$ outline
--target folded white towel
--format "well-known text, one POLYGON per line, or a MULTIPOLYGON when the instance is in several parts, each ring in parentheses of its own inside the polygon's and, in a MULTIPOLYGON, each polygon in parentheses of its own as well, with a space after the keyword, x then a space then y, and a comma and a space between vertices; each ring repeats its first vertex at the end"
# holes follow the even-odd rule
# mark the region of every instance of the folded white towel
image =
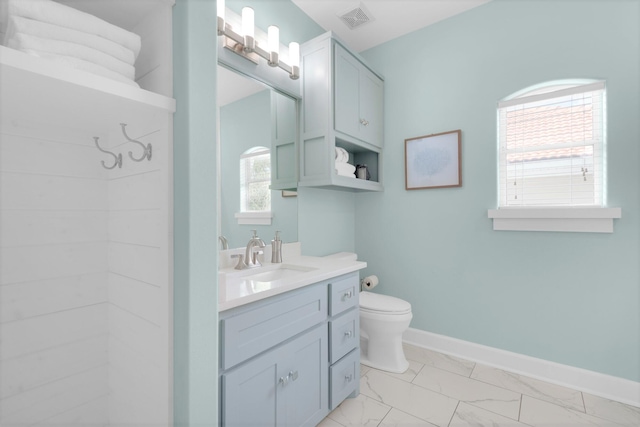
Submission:
POLYGON ((140 87, 136 82, 106 68, 91 62, 76 58, 67 56, 48 53, 30 49, 26 50, 23 50, 23 52, 46 59, 50 61, 62 64, 69 67, 85 71, 137 87, 140 87))
POLYGON ((134 65, 136 58, 133 51, 121 45, 100 36, 44 22, 18 16, 9 16, 8 21, 7 30, 5 36, 0 40, 4 40, 3 44, 5 45, 9 38, 15 33, 21 33, 48 39, 75 43, 81 45, 98 50, 115 58, 129 65, 134 65))
POLYGON ((52 40, 26 34, 18 33, 14 33, 7 41, 6 46, 15 49, 23 51, 31 50, 81 59, 101 66, 112 71, 120 74, 126 78, 132 80, 135 78, 135 70, 134 66, 125 63, 109 55, 94 49, 74 43, 64 41, 52 40))
POLYGON ((355 177, 355 172, 356 168, 355 166, 348 163, 344 163, 336 162, 335 165, 335 169, 337 174, 342 176, 346 176, 355 177))
POLYGON ((133 51, 136 58, 140 51, 141 41, 140 36, 109 23, 92 15, 50 0, 0 0, 0 31, 5 33, 9 16, 20 16, 100 36, 126 47, 133 51))
POLYGON ((349 159, 349 153, 344 149, 340 147, 335 147, 335 159, 336 163, 347 163, 349 159))

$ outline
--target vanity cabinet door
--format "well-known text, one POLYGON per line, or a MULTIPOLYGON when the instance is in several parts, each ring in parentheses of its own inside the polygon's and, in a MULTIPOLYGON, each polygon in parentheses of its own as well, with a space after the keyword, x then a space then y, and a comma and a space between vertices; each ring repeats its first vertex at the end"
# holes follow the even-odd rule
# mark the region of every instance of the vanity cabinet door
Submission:
POLYGON ((231 372, 222 375, 222 425, 228 427, 243 427, 247 426, 266 427, 277 427, 276 400, 278 364, 278 354, 274 352, 269 352, 251 362, 245 364, 231 372))
POLYGON ((278 413, 278 425, 296 427, 315 426, 324 418, 328 404, 328 364, 326 355, 328 350, 326 325, 322 325, 317 328, 286 345, 288 357, 287 361, 279 365, 279 378, 288 378, 288 383, 280 388, 278 399, 280 406, 278 413))
POLYGON ((327 330, 326 325, 322 324, 287 343, 235 368, 222 376, 222 424, 226 427, 265 427, 269 426, 290 427, 316 426, 326 415, 328 404, 328 393, 327 330))

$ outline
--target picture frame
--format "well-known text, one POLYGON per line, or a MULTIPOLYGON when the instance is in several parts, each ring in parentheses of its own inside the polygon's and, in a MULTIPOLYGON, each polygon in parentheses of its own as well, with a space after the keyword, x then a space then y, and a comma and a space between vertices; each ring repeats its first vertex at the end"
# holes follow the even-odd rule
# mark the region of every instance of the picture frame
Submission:
POLYGON ((437 188, 462 187, 461 166, 461 129, 440 133, 405 139, 405 190, 411 190, 437 188))

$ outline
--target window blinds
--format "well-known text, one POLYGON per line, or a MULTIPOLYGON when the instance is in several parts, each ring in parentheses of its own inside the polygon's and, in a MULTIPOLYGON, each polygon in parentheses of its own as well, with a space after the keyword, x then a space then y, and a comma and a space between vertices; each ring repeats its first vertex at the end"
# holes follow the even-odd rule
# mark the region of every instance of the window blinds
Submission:
POLYGON ((499 148, 499 207, 524 206, 603 206, 604 169, 605 91, 604 81, 572 87, 560 86, 548 88, 546 92, 512 99, 500 102, 498 106, 499 148))

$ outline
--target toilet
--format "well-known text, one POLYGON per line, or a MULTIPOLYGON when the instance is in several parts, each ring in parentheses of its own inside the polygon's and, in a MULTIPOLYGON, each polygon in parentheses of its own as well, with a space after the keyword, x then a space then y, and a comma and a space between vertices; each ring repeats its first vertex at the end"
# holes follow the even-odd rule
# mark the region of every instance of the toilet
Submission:
POLYGON ((412 316, 410 303, 401 299, 385 295, 364 291, 360 295, 360 319, 361 363, 370 367, 394 373, 404 373, 409 366, 402 347, 402 334, 409 326, 412 316))

